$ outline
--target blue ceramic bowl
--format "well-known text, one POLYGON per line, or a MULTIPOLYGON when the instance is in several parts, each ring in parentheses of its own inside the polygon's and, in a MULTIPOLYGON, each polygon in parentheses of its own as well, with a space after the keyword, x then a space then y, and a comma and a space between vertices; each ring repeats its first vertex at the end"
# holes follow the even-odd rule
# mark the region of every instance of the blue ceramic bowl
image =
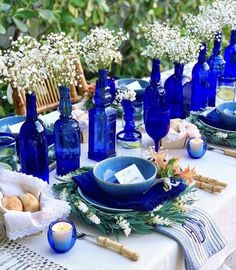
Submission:
POLYGON ((216 107, 216 112, 217 112, 220 119, 223 124, 230 126, 236 126, 236 102, 226 102, 221 104, 216 107))
MULTIPOLYGON (((24 116, 11 116, 7 117, 0 119, 0 132, 4 132, 11 133, 9 126, 25 121, 26 117, 24 116)), ((47 140, 48 146, 54 145, 52 144, 54 143, 53 136, 53 131, 49 129, 46 129, 47 136, 47 140)), ((18 132, 17 134, 14 134, 16 138, 18 145, 19 136, 18 132)))
POLYGON ((104 191, 111 195, 118 196, 125 196, 137 194, 141 194, 150 188, 156 180, 157 170, 156 166, 151 162, 141 158, 135 157, 128 157, 122 156, 124 157, 115 157, 104 160, 100 162, 94 167, 93 172, 97 183, 100 188, 104 191), (146 180, 140 183, 126 184, 113 183, 117 180, 113 174, 134 164, 135 164, 145 179, 146 180), (108 171, 112 176, 105 182, 104 177, 108 171))

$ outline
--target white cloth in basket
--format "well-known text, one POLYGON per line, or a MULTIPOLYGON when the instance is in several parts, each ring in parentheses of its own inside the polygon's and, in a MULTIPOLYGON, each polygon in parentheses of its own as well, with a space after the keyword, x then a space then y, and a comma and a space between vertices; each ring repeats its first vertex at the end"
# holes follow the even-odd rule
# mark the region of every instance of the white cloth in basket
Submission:
POLYGON ((32 213, 30 212, 21 212, 17 211, 9 210, 3 207, 0 199, 0 213, 2 216, 1 220, 4 222, 8 238, 12 240, 37 233, 48 227, 51 222, 63 216, 69 215, 70 211, 70 207, 67 202, 58 200, 53 198, 52 189, 47 183, 42 180, 38 178, 20 173, 10 171, 6 170, 0 170, 0 190, 4 196, 12 196, 10 195, 18 196, 24 193, 28 192, 32 193, 35 197, 39 199, 40 205, 40 211, 32 213))

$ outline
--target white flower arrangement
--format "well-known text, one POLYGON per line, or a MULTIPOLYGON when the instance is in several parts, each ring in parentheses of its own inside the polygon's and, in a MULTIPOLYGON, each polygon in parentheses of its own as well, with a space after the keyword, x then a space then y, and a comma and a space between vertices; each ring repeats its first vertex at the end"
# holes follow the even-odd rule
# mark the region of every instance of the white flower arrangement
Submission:
POLYGON ((71 84, 77 85, 77 81, 79 77, 76 69, 76 65, 79 59, 78 52, 78 43, 74 42, 71 38, 64 33, 54 34, 56 33, 52 33, 45 37, 42 37, 40 51, 42 56, 44 60, 45 67, 45 71, 50 78, 54 78, 59 86, 68 86, 71 84))
POLYGON ((4 60, 7 71, 6 70, 5 74, 1 73, 1 76, 4 76, 4 80, 12 85, 13 88, 18 88, 19 90, 23 90, 27 91, 30 90, 34 90, 42 80, 46 78, 46 75, 44 71, 44 62, 41 55, 40 50, 40 46, 38 42, 34 38, 27 36, 20 36, 17 41, 12 42, 12 46, 11 49, 7 50, 4 55, 4 60))
POLYGON ((79 42, 79 48, 81 55, 84 59, 85 63, 93 70, 102 69, 109 69, 112 62, 121 62, 121 53, 119 52, 119 48, 122 42, 128 39, 128 37, 121 29, 116 33, 105 28, 97 27, 91 30, 90 33, 79 42))
POLYGON ((127 87, 123 86, 121 86, 121 87, 117 89, 116 99, 118 103, 120 103, 124 100, 128 100, 133 101, 136 99, 136 93, 134 89, 128 89, 127 87))
POLYGON ((123 231, 127 238, 129 236, 132 230, 131 231, 130 225, 128 221, 122 217, 116 217, 117 219, 116 223, 123 231))
POLYGON ((217 23, 218 27, 217 31, 220 32, 221 32, 224 27, 230 25, 230 20, 228 19, 232 16, 234 16, 234 21, 236 22, 235 16, 236 16, 235 11, 236 13, 235 6, 235 1, 233 0, 215 0, 211 5, 205 6, 200 6, 200 11, 205 14, 209 16, 208 17, 212 18, 213 21, 217 23))
POLYGON ((144 37, 148 44, 147 45, 141 54, 141 55, 154 59, 160 59, 167 54, 166 47, 169 41, 174 40, 177 38, 179 38, 180 34, 177 28, 172 28, 165 24, 162 24, 158 22, 156 22, 152 24, 146 24, 148 25, 142 27, 141 31, 143 32, 144 37))
POLYGON ((235 26, 236 20, 235 18, 236 14, 236 5, 234 0, 215 0, 211 5, 205 6, 199 6, 199 14, 195 16, 196 15, 189 14, 184 17, 185 23, 186 23, 187 33, 199 39, 200 41, 205 42, 211 39, 217 32, 221 32, 223 28, 228 25, 235 26))
POLYGON ((210 17, 205 13, 198 13, 200 14, 196 15, 189 14, 185 16, 184 17, 185 22, 187 31, 187 35, 193 36, 195 38, 202 42, 206 42, 213 38, 215 34, 219 29, 219 23, 214 20, 215 19, 210 17))
POLYGON ((199 43, 195 40, 189 37, 185 36, 180 36, 175 39, 170 40, 166 46, 167 55, 171 62, 173 63, 186 64, 193 61, 197 58, 198 53, 199 43))
POLYGON ((1 50, 0 53, 0 84, 4 83, 5 81, 5 79, 8 75, 8 70, 6 64, 6 59, 3 55, 1 50))

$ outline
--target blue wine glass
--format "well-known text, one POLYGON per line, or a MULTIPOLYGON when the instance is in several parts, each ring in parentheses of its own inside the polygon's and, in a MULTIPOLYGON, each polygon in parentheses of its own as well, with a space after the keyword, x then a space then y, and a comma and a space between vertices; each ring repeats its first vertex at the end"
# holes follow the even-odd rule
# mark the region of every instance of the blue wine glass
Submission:
POLYGON ((149 108, 146 113, 146 115, 145 128, 148 135, 154 140, 155 146, 155 151, 158 152, 159 148, 159 143, 162 138, 166 136, 169 131, 170 127, 170 112, 168 108, 166 107, 152 107, 154 108, 149 108))

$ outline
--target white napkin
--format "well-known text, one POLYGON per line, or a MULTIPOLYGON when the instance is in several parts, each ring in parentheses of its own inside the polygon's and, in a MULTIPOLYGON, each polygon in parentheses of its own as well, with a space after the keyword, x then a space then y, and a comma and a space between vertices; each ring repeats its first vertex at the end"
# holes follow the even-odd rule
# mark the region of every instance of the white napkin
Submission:
POLYGON ((32 213, 30 212, 21 212, 17 211, 9 210, 3 207, 0 199, 0 215, 2 213, 7 235, 9 239, 13 240, 34 234, 39 232, 48 227, 51 222, 63 216, 69 215, 70 211, 70 207, 67 202, 58 200, 53 198, 51 187, 45 182, 38 178, 20 173, 10 171, 6 170, 0 170, 0 190, 4 196, 9 196, 11 195, 18 196, 24 193, 29 192, 33 194, 39 200, 40 204, 40 211, 32 213))

